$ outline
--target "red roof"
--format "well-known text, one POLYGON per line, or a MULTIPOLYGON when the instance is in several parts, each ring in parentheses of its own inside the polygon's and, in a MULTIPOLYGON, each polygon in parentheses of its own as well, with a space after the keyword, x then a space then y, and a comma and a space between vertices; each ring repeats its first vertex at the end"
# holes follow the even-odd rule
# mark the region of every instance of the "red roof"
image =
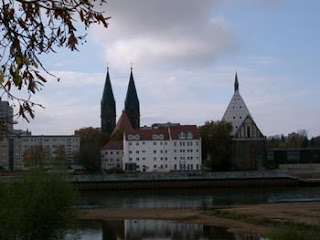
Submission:
POLYGON ((111 137, 118 131, 120 131, 124 133, 125 132, 127 132, 133 129, 132 124, 131 124, 129 119, 126 113, 123 111, 113 131, 111 135, 111 137))
POLYGON ((134 130, 126 132, 126 140, 169 140, 169 136, 168 129, 166 128, 162 129, 152 129, 138 130, 134 130), (137 136, 135 135, 139 135, 139 139, 129 139, 128 136, 137 136), (160 135, 164 136, 162 137, 164 138, 160 138, 160 135))
POLYGON ((169 131, 172 139, 182 139, 178 137, 180 133, 182 133, 186 136, 183 139, 189 140, 187 139, 199 139, 200 135, 198 129, 196 125, 182 125, 178 126, 171 126, 168 128, 154 129, 136 130, 132 130, 125 133, 126 140, 170 140, 169 131), (159 138, 159 137, 162 133, 163 137, 164 138, 159 138), (188 136, 191 132, 191 138, 188 138, 188 136), (134 138, 137 136, 138 134, 138 138, 134 138))
MULTIPOLYGON (((179 135, 182 131, 186 137, 189 132, 192 134, 192 138, 189 139, 199 139, 200 137, 200 135, 198 129, 196 125, 181 125, 179 126, 171 126, 169 127, 170 131, 171 137, 173 140, 177 139, 181 139, 179 137, 179 135)), ((184 139, 188 139, 187 137, 184 139)))
POLYGON ((111 140, 101 149, 104 150, 123 150, 123 141, 111 140))

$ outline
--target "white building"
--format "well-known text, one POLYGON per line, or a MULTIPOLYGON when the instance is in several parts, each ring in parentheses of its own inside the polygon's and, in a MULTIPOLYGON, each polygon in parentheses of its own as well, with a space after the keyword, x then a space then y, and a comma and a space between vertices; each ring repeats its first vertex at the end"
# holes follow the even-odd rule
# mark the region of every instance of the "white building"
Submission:
POLYGON ((167 128, 159 129, 133 130, 125 133, 123 143, 123 170, 128 171, 155 172, 161 172, 195 170, 201 170, 201 139, 197 127, 194 125, 184 125, 182 126, 171 126, 167 128))
POLYGON ((52 164, 54 159, 58 159, 69 164, 75 163, 74 162, 75 155, 79 152, 80 148, 80 137, 73 135, 32 135, 30 136, 21 136, 21 154, 25 161, 27 158, 31 158, 31 162, 34 157, 39 157, 36 155, 42 154, 47 164, 52 164))
POLYGON ((119 141, 111 140, 101 149, 101 169, 106 170, 118 169, 122 169, 123 148, 123 141, 119 141))

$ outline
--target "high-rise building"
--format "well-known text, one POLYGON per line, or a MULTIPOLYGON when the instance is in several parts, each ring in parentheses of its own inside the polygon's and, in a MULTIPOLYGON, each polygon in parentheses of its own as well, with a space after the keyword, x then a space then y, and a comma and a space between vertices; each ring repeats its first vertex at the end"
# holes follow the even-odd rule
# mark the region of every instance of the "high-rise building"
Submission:
POLYGON ((1 128, 2 131, 6 131, 7 135, 9 133, 12 133, 13 129, 13 108, 10 106, 8 101, 2 101, 1 97, 0 100, 0 120, 2 125, 1 128))
POLYGON ((231 170, 257 170, 262 169, 265 159, 266 150, 265 145, 265 141, 266 141, 264 136, 257 126, 244 101, 241 96, 239 90, 239 83, 237 74, 236 72, 235 78, 234 89, 234 93, 232 98, 223 116, 222 120, 231 123, 233 127, 231 134, 233 138, 232 145, 231 170))
POLYGON ((116 124, 116 105, 112 89, 110 77, 109 72, 109 67, 107 70, 107 74, 105 82, 104 89, 101 102, 101 131, 106 133, 110 136, 113 131, 116 124))
POLYGON ((129 82, 126 96, 125 103, 125 112, 127 115, 130 121, 133 128, 135 129, 139 129, 140 127, 140 108, 139 101, 135 85, 132 71, 132 67, 131 70, 130 78, 129 82))

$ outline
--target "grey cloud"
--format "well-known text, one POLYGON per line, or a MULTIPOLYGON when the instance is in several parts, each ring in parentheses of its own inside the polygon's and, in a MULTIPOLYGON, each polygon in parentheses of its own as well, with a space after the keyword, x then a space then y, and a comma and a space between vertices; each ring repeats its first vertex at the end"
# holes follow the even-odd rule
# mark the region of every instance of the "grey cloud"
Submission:
POLYGON ((227 24, 223 16, 215 16, 214 11, 216 1, 208 0, 201 1, 167 0, 162 1, 152 0, 112 0, 108 2, 106 12, 112 16, 110 23, 110 28, 104 31, 99 27, 94 27, 93 34, 97 42, 105 48, 106 61, 110 62, 110 65, 119 68, 132 62, 140 66, 160 66, 188 68, 192 65, 205 66, 213 63, 213 62, 226 54, 233 52, 236 48, 236 38, 228 28, 227 24))

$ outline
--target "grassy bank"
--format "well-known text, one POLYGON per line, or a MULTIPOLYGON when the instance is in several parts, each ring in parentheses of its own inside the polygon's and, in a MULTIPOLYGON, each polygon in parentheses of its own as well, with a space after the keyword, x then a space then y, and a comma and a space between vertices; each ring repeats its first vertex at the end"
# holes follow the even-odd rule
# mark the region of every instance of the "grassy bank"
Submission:
POLYGON ((237 212, 236 210, 220 209, 211 209, 205 211, 205 214, 219 218, 230 219, 256 225, 262 226, 267 228, 265 236, 272 240, 319 240, 320 232, 320 225, 310 224, 296 222, 283 219, 277 219, 267 218, 262 216, 242 213, 237 212))

